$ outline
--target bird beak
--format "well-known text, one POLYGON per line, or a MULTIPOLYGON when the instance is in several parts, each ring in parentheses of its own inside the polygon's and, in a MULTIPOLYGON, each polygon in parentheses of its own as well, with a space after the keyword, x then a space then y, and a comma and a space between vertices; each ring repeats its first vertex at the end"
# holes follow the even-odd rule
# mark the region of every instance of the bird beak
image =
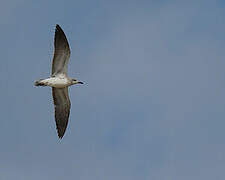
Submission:
POLYGON ((84 83, 79 81, 79 82, 76 83, 78 84, 84 84, 84 83))

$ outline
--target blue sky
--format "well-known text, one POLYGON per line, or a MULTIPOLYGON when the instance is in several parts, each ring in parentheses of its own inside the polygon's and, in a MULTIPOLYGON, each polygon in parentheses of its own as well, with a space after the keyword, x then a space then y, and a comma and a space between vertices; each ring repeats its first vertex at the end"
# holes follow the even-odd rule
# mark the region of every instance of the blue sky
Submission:
POLYGON ((212 180, 225 180, 225 120, 225 23, 225 3, 221 1, 198 0, 182 1, 131 1, 106 1, 100 0, 54 1, 2 0, 0 4, 0 25, 1 29, 0 38, 1 57, 0 66, 1 101, 0 152, 0 179, 7 180, 71 179, 88 180, 150 180, 212 180), (36 79, 48 77, 50 73, 53 50, 53 40, 55 24, 60 24, 67 36, 72 50, 69 67, 69 75, 86 83, 82 86, 74 86, 70 88, 70 96, 72 104, 69 126, 63 139, 59 140, 55 129, 54 114, 51 93, 51 88, 36 88, 33 84, 36 79))

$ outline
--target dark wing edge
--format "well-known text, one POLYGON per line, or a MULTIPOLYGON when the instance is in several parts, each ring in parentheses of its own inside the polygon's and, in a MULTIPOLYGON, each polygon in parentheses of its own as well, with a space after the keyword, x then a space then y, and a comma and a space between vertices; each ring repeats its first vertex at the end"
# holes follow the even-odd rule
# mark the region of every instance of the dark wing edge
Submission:
POLYGON ((70 55, 70 49, 68 41, 65 34, 60 26, 57 23, 55 31, 54 44, 54 54, 52 64, 52 75, 54 75, 58 73, 63 73, 67 74, 67 68, 70 55))
POLYGON ((68 93, 68 87, 64 88, 52 88, 52 93, 54 102, 55 112, 55 117, 56 125, 58 136, 61 140, 64 135, 68 124, 69 115, 70 113, 70 109, 71 105, 68 93))

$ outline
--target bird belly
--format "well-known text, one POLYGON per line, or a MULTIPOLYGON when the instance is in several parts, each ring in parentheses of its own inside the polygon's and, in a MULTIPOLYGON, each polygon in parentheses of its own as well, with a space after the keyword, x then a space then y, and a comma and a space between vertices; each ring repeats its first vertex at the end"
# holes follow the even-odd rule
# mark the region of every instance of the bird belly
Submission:
POLYGON ((68 79, 64 78, 52 77, 53 78, 49 78, 41 81, 44 83, 48 86, 49 86, 57 88, 62 88, 66 87, 70 85, 69 83, 70 83, 68 79))

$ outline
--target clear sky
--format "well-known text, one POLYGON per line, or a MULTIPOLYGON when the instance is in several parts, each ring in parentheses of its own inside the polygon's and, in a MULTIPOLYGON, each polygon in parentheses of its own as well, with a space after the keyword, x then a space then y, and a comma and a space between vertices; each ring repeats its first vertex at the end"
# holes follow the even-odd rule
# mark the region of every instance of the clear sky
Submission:
POLYGON ((1 98, 0 105, 1 109, 0 144, 0 180, 62 180, 66 179, 87 180, 225 180, 225 38, 225 2, 221 0, 190 0, 186 1, 178 0, 115 0, 111 1, 103 0, 49 0, 0 0, 0 74, 1 98), (36 79, 48 77, 50 74, 55 24, 59 24, 66 33, 72 51, 69 67, 69 75, 86 83, 83 85, 70 87, 70 96, 72 105, 69 124, 64 138, 59 140, 56 133, 53 107, 50 87, 38 88, 33 85, 36 79))

